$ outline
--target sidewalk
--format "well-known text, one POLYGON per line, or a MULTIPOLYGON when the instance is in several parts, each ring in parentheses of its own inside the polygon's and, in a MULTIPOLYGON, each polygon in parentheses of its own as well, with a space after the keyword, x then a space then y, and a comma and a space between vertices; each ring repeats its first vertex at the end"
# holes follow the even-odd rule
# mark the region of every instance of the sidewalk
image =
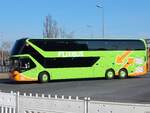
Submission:
POLYGON ((9 78, 9 74, 7 73, 0 73, 0 79, 8 79, 9 78))

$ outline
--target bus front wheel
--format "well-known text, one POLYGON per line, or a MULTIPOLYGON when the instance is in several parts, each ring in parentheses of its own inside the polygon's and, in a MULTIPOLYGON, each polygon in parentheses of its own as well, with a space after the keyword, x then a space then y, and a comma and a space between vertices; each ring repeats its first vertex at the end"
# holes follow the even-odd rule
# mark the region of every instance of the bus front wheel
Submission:
POLYGON ((128 71, 124 68, 123 68, 119 70, 119 77, 120 79, 124 79, 128 77, 128 71))
POLYGON ((109 69, 107 70, 106 70, 105 74, 105 78, 109 80, 114 78, 115 76, 115 71, 113 69, 109 69))
POLYGON ((40 72, 38 77, 38 81, 41 83, 45 83, 50 81, 50 77, 48 72, 44 71, 42 72, 40 72))

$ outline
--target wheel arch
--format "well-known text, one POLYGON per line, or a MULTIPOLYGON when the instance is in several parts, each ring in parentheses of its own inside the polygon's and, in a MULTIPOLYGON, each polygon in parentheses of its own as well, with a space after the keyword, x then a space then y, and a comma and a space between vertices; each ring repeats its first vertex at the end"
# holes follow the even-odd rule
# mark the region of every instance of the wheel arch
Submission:
POLYGON ((48 81, 50 81, 51 77, 50 78, 50 73, 49 72, 44 70, 44 71, 39 72, 38 77, 38 81, 40 81, 40 76, 43 74, 47 74, 48 76, 48 81))
POLYGON ((105 75, 106 80, 107 79, 113 79, 115 76, 115 70, 112 68, 108 68, 107 70, 106 68, 105 75), (110 78, 109 78, 107 74, 110 72, 112 72, 113 76, 110 78))

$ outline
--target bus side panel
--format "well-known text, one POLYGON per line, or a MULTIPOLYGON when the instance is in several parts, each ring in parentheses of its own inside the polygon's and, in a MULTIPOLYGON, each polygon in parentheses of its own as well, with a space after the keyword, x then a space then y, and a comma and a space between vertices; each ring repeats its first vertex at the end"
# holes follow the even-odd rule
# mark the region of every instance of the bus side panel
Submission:
POLYGON ((62 79, 83 78, 90 78, 101 77, 105 77, 105 74, 106 70, 112 68, 115 72, 117 76, 119 71, 122 68, 126 68, 128 71, 129 76, 133 76, 142 75, 146 73, 146 69, 145 68, 147 61, 145 57, 146 57, 146 52, 144 51, 134 51, 130 52, 124 51, 98 51, 94 52, 92 51, 90 52, 85 52, 85 55, 86 57, 93 56, 99 57, 99 60, 94 64, 90 67, 83 67, 65 68, 45 68, 45 69, 38 65, 37 66, 36 68, 30 70, 23 73, 24 76, 33 80, 38 80, 38 75, 40 72, 41 71, 45 71, 49 72, 51 80, 62 79), (126 55, 124 55, 128 53, 130 54, 126 55), (117 60, 120 58, 122 60, 117 60))
POLYGON ((52 69, 48 69, 46 70, 50 73, 51 77, 51 80, 62 79, 67 79, 82 78, 91 78, 93 76, 93 72, 91 67, 81 67, 79 68, 62 68, 52 69))
POLYGON ((135 76, 142 75, 147 73, 147 69, 146 65, 147 65, 146 55, 145 51, 130 51, 132 52, 126 51, 106 51, 104 52, 98 52, 99 56, 100 54, 100 59, 94 66, 94 73, 95 77, 105 77, 105 73, 107 69, 113 69, 115 72, 117 76, 119 71, 122 68, 126 68, 128 72, 129 76, 135 76))

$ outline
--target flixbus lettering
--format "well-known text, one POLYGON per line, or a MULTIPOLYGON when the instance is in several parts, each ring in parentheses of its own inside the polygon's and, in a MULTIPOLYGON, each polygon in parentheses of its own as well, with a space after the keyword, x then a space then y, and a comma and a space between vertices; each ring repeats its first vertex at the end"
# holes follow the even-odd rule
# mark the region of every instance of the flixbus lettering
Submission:
POLYGON ((82 51, 80 52, 58 52, 58 57, 83 57, 84 55, 82 51))

